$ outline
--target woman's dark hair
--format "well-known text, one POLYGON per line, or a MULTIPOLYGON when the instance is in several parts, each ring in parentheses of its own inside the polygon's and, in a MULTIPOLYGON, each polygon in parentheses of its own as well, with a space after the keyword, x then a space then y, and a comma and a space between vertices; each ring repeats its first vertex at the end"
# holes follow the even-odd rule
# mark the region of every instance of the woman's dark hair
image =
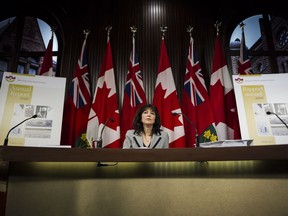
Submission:
POLYGON ((161 130, 162 132, 161 128, 160 130, 161 124, 159 112, 156 106, 152 104, 146 104, 144 105, 138 109, 134 117, 133 124, 133 128, 135 129, 135 133, 139 135, 140 133, 144 131, 143 124, 141 120, 142 116, 142 113, 147 110, 150 109, 155 113, 155 123, 153 124, 153 128, 152 130, 153 134, 161 134, 161 130))

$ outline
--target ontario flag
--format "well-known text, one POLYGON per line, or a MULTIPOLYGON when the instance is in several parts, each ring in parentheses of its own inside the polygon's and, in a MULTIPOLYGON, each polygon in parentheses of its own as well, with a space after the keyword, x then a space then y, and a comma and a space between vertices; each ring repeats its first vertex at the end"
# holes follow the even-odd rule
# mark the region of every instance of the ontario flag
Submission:
POLYGON ((111 45, 109 36, 108 36, 106 49, 99 74, 92 104, 91 109, 89 115, 89 119, 87 127, 87 138, 91 145, 95 147, 95 142, 101 141, 102 144, 101 147, 106 148, 121 148, 120 137, 120 121, 118 104, 114 72, 112 57, 111 45))
POLYGON ((86 47, 86 37, 82 46, 80 57, 77 63, 72 82, 70 85, 67 97, 64 104, 64 108, 61 141, 61 145, 71 145, 71 147, 80 147, 78 148, 89 147, 86 139, 86 131, 88 120, 88 115, 90 110, 92 98, 91 97, 89 68, 88 70, 86 47))
POLYGON ((248 75, 253 74, 253 73, 250 60, 249 58, 247 49, 245 41, 244 28, 244 23, 241 28, 242 30, 241 42, 240 49, 239 65, 238 68, 238 74, 244 75, 248 75))
POLYGON ((125 84, 124 91, 123 102, 121 114, 121 144, 124 141, 127 130, 132 129, 133 119, 135 114, 138 109, 143 105, 147 103, 143 83, 143 79, 138 58, 135 47, 135 38, 133 35, 132 40, 132 49, 130 53, 130 58, 128 66, 128 71, 125 84))
POLYGON ((164 40, 164 37, 162 37, 159 63, 154 94, 153 103, 158 109, 159 111, 163 130, 167 131, 169 135, 169 148, 181 148, 185 147, 185 135, 182 115, 173 115, 173 113, 182 113, 177 93, 172 72, 164 40))
POLYGON ((194 47, 194 41, 192 37, 190 37, 189 50, 188 54, 188 58, 186 66, 186 71, 184 81, 184 86, 182 98, 182 108, 184 116, 184 122, 186 138, 186 143, 187 147, 194 147, 203 142, 208 142, 217 141, 217 135, 214 122, 213 113, 210 101, 208 92, 206 87, 201 68, 198 58, 196 50, 194 47))
POLYGON ((46 49, 42 64, 39 71, 39 75, 46 76, 55 76, 55 72, 53 70, 53 37, 54 33, 52 31, 52 35, 48 43, 47 49, 46 49))
POLYGON ((213 61, 212 71, 210 83, 210 99, 213 109, 217 132, 219 140, 234 139, 241 139, 238 117, 236 103, 232 81, 230 73, 229 73, 224 54, 220 41, 218 34, 216 38, 214 54, 213 61))

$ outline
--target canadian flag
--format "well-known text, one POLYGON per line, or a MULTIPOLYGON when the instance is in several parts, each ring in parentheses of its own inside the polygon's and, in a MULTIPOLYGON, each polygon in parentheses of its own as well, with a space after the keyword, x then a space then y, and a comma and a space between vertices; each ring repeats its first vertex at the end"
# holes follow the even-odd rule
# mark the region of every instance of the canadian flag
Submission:
POLYGON ((169 135, 169 148, 180 148, 185 147, 185 135, 183 121, 183 115, 173 115, 173 113, 182 113, 177 93, 173 76, 168 56, 164 40, 164 37, 162 37, 159 63, 154 94, 153 103, 158 109, 159 112, 163 130, 165 130, 169 135))
POLYGON ((87 128, 87 138, 91 145, 95 147, 95 142, 97 143, 101 142, 101 147, 106 148, 121 148, 120 135, 120 120, 119 111, 116 88, 114 71, 112 57, 111 45, 109 36, 108 35, 107 46, 106 51, 103 59, 100 72, 98 78, 95 92, 90 112, 89 117, 87 128))
POLYGON ((231 74, 229 73, 224 54, 220 41, 219 37, 217 34, 215 45, 211 78, 210 83, 210 100, 213 108, 214 116, 218 138, 218 140, 235 139, 241 139, 236 103, 232 81, 231 74))

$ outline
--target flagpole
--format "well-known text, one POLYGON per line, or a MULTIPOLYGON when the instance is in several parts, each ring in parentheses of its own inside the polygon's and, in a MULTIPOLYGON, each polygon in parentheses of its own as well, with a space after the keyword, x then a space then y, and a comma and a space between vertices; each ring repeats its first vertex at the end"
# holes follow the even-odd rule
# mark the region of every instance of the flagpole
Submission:
POLYGON ((221 44, 219 34, 222 23, 217 21, 214 25, 216 29, 216 39, 215 43, 213 60, 211 76, 210 85, 210 98, 213 109, 214 116, 217 133, 218 137, 218 141, 222 140, 241 139, 237 109, 231 74, 228 69, 224 53, 221 44), (215 85, 220 81, 221 85, 215 85), (225 104, 230 104, 228 108, 225 104))
POLYGON ((107 40, 105 52, 103 57, 102 62, 98 76, 96 87, 94 94, 93 101, 91 106, 87 128, 87 140, 96 139, 96 143, 102 142, 102 148, 117 148, 121 147, 120 136, 119 111, 117 96, 117 90, 116 86, 113 62, 111 45, 109 37, 112 27, 109 26, 105 28, 108 36, 107 40), (108 120, 105 126, 105 123, 107 119, 111 119, 109 122, 108 120), (109 95, 105 94, 109 91, 109 95))
POLYGON ((160 47, 160 55, 158 68, 155 87, 154 95, 152 103, 157 107, 160 115, 161 123, 161 127, 168 133, 169 137, 169 148, 180 148, 185 147, 185 134, 184 130, 183 119, 179 119, 182 117, 177 117, 171 118, 173 112, 182 112, 181 109, 177 93, 169 58, 165 44, 164 37, 167 30, 167 26, 161 26, 160 29, 162 33, 162 37, 160 47))
MULTIPOLYGON (((199 135, 198 130, 194 123, 193 122, 187 115, 183 114, 182 114, 186 120, 187 120, 194 130, 195 132, 195 143, 196 147, 199 147, 199 135)), ((190 43, 192 39, 193 41, 192 35, 193 27, 189 25, 186 29, 189 34, 190 41, 190 43)), ((192 57, 193 59, 193 56, 192 57)))
MULTIPOLYGON (((51 29, 52 35, 51 37, 52 45, 54 41, 54 35, 57 28, 56 26, 52 26, 51 29)), ((52 46, 52 58, 53 56, 53 45, 52 46)))

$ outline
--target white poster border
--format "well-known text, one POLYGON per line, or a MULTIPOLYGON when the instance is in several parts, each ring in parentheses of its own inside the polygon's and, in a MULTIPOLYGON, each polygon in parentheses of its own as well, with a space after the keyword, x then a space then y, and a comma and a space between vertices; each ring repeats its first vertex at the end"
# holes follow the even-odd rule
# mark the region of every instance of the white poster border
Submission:
POLYGON ((253 139, 253 145, 288 144, 288 128, 277 118, 280 117, 288 125, 288 92, 287 94, 288 77, 288 73, 278 73, 276 74, 238 75, 232 75, 233 82, 237 106, 237 108, 242 139, 253 139), (268 116, 267 112, 273 112, 268 116))
POLYGON ((34 115, 38 116, 29 120, 18 126, 9 133, 8 146, 26 146, 49 147, 59 147, 60 145, 62 123, 64 102, 66 81, 66 78, 34 75, 26 75, 10 72, 4 72, 0 92, 0 145, 3 144, 9 130, 22 121, 34 115))

